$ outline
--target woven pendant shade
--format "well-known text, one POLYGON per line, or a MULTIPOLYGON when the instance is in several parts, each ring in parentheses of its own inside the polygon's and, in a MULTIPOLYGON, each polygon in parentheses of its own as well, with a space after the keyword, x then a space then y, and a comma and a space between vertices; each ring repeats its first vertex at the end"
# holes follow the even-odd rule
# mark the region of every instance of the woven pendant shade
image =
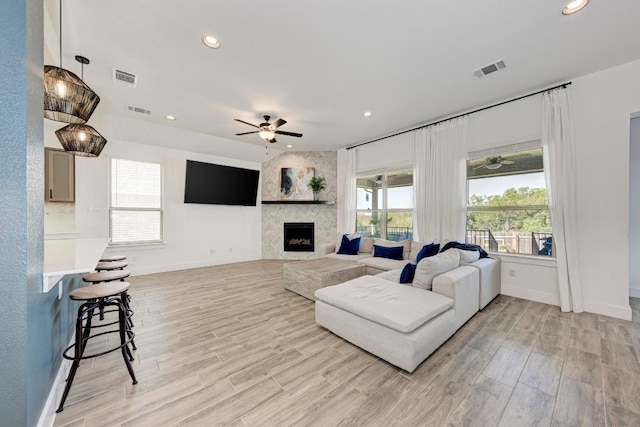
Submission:
POLYGON ((107 142, 107 140, 91 126, 83 124, 69 124, 55 132, 64 150, 78 156, 89 157, 98 157, 107 142))
POLYGON ((86 123, 89 119, 97 106, 100 100, 99 96, 76 75, 68 70, 53 66, 45 65, 44 72, 44 117, 52 120, 69 123, 86 123))

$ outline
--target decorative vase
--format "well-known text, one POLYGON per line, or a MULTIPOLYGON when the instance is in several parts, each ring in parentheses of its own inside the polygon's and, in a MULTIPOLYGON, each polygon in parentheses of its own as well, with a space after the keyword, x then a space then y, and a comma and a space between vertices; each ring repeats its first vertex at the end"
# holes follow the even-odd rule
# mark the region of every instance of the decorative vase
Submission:
POLYGON ((313 197, 314 201, 319 201, 320 199, 320 191, 313 191, 313 197))

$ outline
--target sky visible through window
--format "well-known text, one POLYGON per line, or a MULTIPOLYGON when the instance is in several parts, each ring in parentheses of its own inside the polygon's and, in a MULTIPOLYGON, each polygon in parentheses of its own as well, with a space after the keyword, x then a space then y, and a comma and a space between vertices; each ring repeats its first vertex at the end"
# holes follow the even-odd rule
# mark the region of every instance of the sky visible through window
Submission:
POLYGON ((537 172, 535 173, 522 174, 503 176, 493 177, 474 179, 468 180, 468 197, 475 195, 480 196, 502 196, 507 189, 512 188, 518 189, 523 187, 536 188, 546 188, 544 174, 544 172, 537 172))

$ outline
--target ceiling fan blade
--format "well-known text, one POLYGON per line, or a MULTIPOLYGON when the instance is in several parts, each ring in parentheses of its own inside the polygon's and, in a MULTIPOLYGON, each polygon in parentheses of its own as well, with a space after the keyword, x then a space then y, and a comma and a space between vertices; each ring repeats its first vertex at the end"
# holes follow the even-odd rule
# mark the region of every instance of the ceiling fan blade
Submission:
POLYGON ((480 165, 474 168, 473 170, 476 171, 486 167, 486 164, 481 164, 483 165, 480 165))
POLYGON ((506 164, 513 164, 516 162, 509 160, 501 160, 501 162, 499 163, 506 164))
POLYGON ((297 137, 302 137, 303 135, 299 133, 288 132, 284 131, 277 131, 276 129, 275 133, 278 134, 290 136, 297 137))
POLYGON ((234 119, 234 120, 256 128, 259 128, 259 126, 255 125, 239 119, 234 119))
POLYGON ((270 127, 274 130, 283 125, 287 123, 284 119, 280 118, 279 118, 271 124, 270 127))
POLYGON ((258 131, 252 131, 250 132, 238 133, 234 135, 238 136, 250 134, 254 134, 260 132, 258 131))

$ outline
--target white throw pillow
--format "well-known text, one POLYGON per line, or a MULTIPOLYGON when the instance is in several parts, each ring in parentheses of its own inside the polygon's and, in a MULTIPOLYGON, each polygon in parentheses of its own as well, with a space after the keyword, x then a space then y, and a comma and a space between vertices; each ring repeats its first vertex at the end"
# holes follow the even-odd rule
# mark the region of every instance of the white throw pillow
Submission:
POLYGON ((415 275, 411 286, 428 290, 431 290, 434 277, 438 275, 458 267, 460 263, 460 255, 458 250, 448 250, 435 256, 423 258, 417 265, 415 275))
POLYGON ((370 237, 362 237, 360 242, 359 253, 362 254, 372 254, 373 250, 374 238, 370 237))
POLYGON ((480 252, 476 250, 471 250, 452 249, 448 249, 451 250, 455 250, 459 252, 460 260, 460 265, 467 265, 473 262, 478 260, 480 256, 480 252))

